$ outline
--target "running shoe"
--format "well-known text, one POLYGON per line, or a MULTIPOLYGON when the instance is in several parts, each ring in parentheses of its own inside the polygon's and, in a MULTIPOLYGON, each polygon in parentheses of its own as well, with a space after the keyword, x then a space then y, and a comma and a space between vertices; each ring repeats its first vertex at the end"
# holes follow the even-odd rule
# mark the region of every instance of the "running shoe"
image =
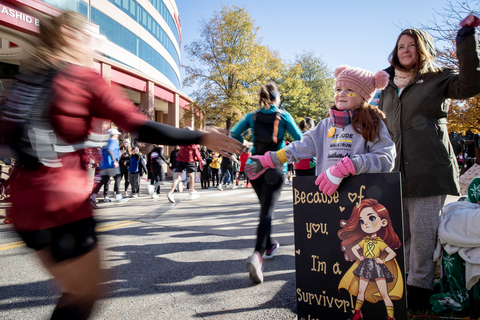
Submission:
POLYGON ((103 201, 106 202, 111 202, 112 200, 107 196, 105 196, 103 201))
POLYGON ((262 283, 264 278, 263 276, 262 259, 259 252, 255 251, 247 260, 246 262, 246 266, 249 270, 249 276, 251 280, 257 283, 262 283))
POLYGON ((4 219, 4 224, 8 224, 12 223, 12 222, 11 218, 7 217, 4 219))
POLYGON ((175 203, 175 201, 174 196, 172 192, 168 192, 167 195, 168 200, 173 203, 175 203))
POLYGON ((93 209, 98 209, 98 207, 95 200, 94 202, 91 198, 89 201, 92 208, 93 209))
POLYGON ((264 259, 269 259, 273 258, 277 250, 279 249, 280 245, 278 241, 277 240, 273 240, 271 244, 271 248, 266 250, 265 251, 264 259))
POLYGON ((189 199, 191 200, 199 198, 199 195, 197 191, 193 191, 195 192, 190 193, 189 199))
POLYGON ((125 198, 121 197, 123 198, 116 199, 116 203, 118 204, 128 202, 130 198, 125 198))
POLYGON ((147 188, 148 193, 151 197, 155 192, 154 188, 155 189, 153 185, 148 185, 147 188))
POLYGON ((216 187, 221 191, 223 191, 223 188, 221 184, 220 184, 216 187))
POLYGON ((156 199, 160 197, 159 196, 157 193, 153 193, 151 196, 152 199, 156 199))
POLYGON ((138 198, 139 196, 139 194, 138 193, 134 193, 132 196, 132 198, 138 198))
POLYGON ((130 198, 126 198, 123 197, 115 199, 115 202, 118 203, 124 203, 128 201, 129 199, 130 201, 130 198))

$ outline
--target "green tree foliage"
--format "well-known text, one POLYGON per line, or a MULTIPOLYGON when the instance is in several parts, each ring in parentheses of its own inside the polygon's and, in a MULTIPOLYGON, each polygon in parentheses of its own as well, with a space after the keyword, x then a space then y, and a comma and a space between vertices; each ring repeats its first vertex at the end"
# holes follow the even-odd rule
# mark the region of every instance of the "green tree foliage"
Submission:
POLYGON ((234 122, 239 120, 248 112, 256 108, 258 87, 270 79, 279 78, 282 67, 282 63, 278 53, 261 44, 261 39, 258 35, 259 27, 255 26, 255 22, 249 15, 245 8, 235 6, 223 7, 220 12, 215 12, 210 20, 201 22, 201 39, 195 41, 189 45, 185 46, 187 56, 195 65, 185 67, 186 78, 183 82, 185 86, 197 85, 198 89, 193 92, 193 97, 196 102, 192 112, 201 113, 205 124, 222 126, 225 122, 227 129, 234 122))
POLYGON ((311 105, 308 98, 311 93, 311 89, 305 85, 303 78, 304 71, 299 63, 292 63, 294 64, 282 66, 281 78, 274 81, 278 84, 281 100, 281 108, 289 112, 295 119, 299 121, 303 118, 310 115, 310 111, 311 105))
POLYGON ((295 64, 300 66, 303 71, 300 78, 303 80, 304 86, 308 88, 309 92, 306 97, 306 107, 295 114, 298 117, 311 117, 317 121, 322 119, 328 117, 328 109, 331 103, 334 99, 334 79, 332 74, 325 62, 324 62, 312 52, 304 52, 297 55, 295 60, 295 64))

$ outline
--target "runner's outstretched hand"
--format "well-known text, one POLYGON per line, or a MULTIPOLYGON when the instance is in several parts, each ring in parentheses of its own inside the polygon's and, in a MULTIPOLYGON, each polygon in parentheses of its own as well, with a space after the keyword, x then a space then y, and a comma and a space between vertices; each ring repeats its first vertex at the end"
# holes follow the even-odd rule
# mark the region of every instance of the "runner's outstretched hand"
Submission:
POLYGON ((214 128, 210 128, 206 130, 198 130, 204 134, 200 138, 200 144, 205 145, 208 149, 221 155, 227 157, 231 157, 232 154, 236 153, 240 153, 243 148, 242 143, 220 132, 214 128))

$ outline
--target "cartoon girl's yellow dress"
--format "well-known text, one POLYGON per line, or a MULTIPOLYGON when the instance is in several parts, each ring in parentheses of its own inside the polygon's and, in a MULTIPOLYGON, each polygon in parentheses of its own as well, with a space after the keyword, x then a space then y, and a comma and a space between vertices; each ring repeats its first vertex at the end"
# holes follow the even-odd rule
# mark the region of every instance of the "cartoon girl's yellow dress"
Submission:
POLYGON ((385 249, 389 246, 379 237, 372 237, 367 236, 359 242, 359 246, 363 249, 363 253, 364 261, 356 260, 352 266, 345 274, 342 278, 337 289, 345 289, 354 296, 358 296, 359 278, 360 276, 369 280, 365 295, 365 300, 371 303, 376 303, 382 299, 376 284, 375 279, 380 278, 384 278, 387 283, 387 288, 389 295, 392 300, 400 300, 403 295, 404 286, 403 277, 400 268, 395 258, 383 264, 377 264, 374 259, 378 257, 383 259, 388 255, 385 249))

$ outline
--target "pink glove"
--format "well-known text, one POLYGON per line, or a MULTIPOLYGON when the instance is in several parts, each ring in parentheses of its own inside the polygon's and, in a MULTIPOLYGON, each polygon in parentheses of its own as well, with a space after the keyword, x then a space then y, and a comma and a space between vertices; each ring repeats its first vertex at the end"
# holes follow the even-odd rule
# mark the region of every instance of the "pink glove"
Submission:
POLYGON ((319 190, 325 194, 331 196, 337 189, 342 180, 347 176, 351 174, 355 176, 356 172, 354 166, 350 158, 345 157, 335 165, 332 166, 320 174, 317 178, 315 184, 319 186, 319 190))
POLYGON ((254 180, 261 176, 266 170, 275 168, 275 166, 270 155, 271 151, 267 151, 264 155, 250 156, 248 160, 252 160, 252 162, 246 164, 244 169, 247 176, 250 180, 254 180))

